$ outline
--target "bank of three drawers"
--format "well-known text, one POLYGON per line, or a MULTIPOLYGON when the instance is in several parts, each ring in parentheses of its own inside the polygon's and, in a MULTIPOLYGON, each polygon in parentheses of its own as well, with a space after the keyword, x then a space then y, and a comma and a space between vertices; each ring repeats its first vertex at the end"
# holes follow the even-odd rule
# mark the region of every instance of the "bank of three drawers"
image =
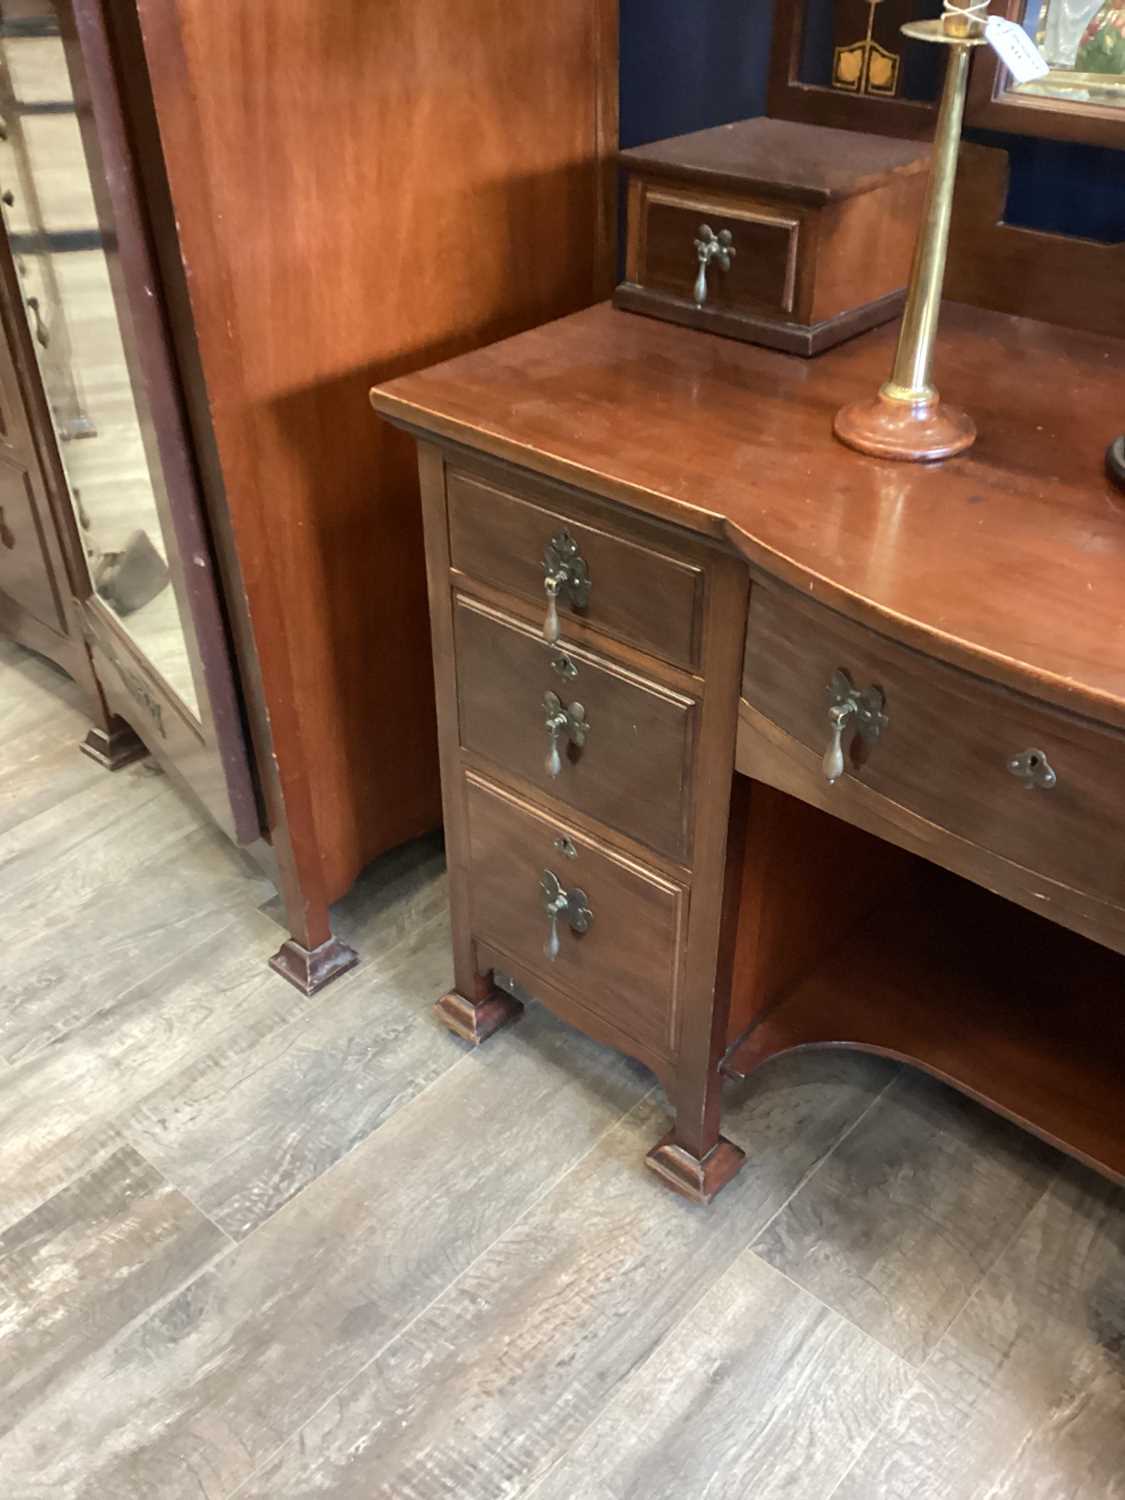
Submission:
POLYGON ((681 1046, 693 946, 713 973, 727 811, 701 795, 702 779, 731 778, 739 661, 747 582, 745 565, 718 547, 524 472, 473 458, 460 461, 431 451, 422 457, 443 771, 455 928, 478 973, 508 976, 584 1029, 642 1059, 669 1079, 681 1046))

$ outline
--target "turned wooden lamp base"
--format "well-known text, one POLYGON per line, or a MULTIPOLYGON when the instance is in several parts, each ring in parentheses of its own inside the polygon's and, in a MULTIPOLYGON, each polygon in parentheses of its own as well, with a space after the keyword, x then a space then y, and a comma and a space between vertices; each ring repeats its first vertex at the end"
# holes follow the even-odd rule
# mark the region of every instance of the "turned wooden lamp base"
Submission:
POLYGON ((1106 458, 1107 472, 1120 488, 1125 489, 1125 435, 1114 440, 1107 451, 1106 458))
POLYGON ((876 397, 853 403, 841 409, 834 422, 835 435, 845 444, 861 452, 882 458, 914 462, 938 461, 965 451, 976 440, 977 430, 971 417, 965 412, 942 401, 935 395, 931 400, 915 401, 902 400, 881 391, 876 397))

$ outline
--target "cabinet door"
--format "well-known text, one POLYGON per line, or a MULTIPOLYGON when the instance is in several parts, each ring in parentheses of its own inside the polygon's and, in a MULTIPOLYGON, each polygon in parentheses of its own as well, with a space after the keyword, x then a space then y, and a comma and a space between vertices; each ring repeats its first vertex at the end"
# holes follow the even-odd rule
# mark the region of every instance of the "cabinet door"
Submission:
POLYGON ((0 155, 6 222, 17 274, 15 295, 26 317, 21 331, 37 364, 38 425, 47 436, 47 461, 74 511, 68 519, 85 555, 84 627, 107 700, 156 754, 187 781, 226 831, 243 843, 257 838, 260 828, 220 592, 183 412, 180 385, 150 245, 151 228, 138 184, 132 147, 104 21, 104 0, 40 0, 33 23, 22 15, 22 0, 0 0, 0 112, 5 130, 0 155))

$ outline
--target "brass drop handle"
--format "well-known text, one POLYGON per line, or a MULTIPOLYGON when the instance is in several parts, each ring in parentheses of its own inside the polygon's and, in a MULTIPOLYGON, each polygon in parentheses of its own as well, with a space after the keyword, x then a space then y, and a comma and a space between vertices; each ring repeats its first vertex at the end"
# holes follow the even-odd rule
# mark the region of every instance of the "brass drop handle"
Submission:
POLYGON ((858 690, 846 670, 840 668, 833 673, 828 689, 831 736, 822 761, 822 770, 826 780, 833 785, 843 776, 845 770, 844 737, 849 727, 854 723, 856 730, 868 744, 874 744, 888 724, 883 690, 874 686, 862 691, 858 690))
POLYGON ((567 707, 554 692, 547 691, 544 696, 545 723, 549 738, 549 748, 545 766, 548 775, 555 779, 561 774, 562 764, 559 742, 564 733, 568 740, 579 748, 584 747, 589 729, 585 707, 576 701, 567 707))
POLYGON ((574 933, 580 935, 588 932, 593 920, 586 893, 578 888, 567 891, 554 873, 545 869, 540 882, 540 891, 544 908, 549 921, 548 938, 544 948, 545 955, 551 961, 557 959, 560 950, 559 919, 564 918, 574 933))
POLYGON ((588 604, 591 586, 588 566, 579 553, 578 544, 564 529, 553 537, 544 550, 544 587, 547 603, 543 637, 550 644, 558 641, 560 633, 558 602, 560 594, 564 595, 575 608, 584 609, 588 604))
POLYGON ((1057 784, 1057 776, 1044 753, 1037 749, 1030 749, 1008 760, 1008 770, 1022 782, 1027 790, 1054 788, 1057 784))
POLYGON ((708 297, 708 271, 713 261, 724 272, 728 272, 737 253, 730 230, 722 230, 717 236, 708 224, 701 224, 698 230, 698 236, 694 243, 698 261, 698 271, 693 292, 693 300, 698 307, 703 307, 708 297))

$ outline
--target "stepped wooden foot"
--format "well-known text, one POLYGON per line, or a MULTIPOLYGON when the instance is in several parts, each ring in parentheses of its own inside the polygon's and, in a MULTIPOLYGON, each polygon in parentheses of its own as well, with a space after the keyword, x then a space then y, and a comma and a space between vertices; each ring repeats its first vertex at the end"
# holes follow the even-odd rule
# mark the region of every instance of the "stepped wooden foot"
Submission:
POLYGON ((494 990, 484 999, 475 1003, 455 991, 445 995, 435 1005, 435 1011, 446 1026, 464 1040, 474 1045, 480 1045, 498 1030, 516 1020, 523 1012, 522 1004, 502 991, 494 990))
POLYGON ((277 953, 269 960, 269 966, 306 995, 311 996, 358 963, 359 956, 356 951, 335 937, 331 937, 324 943, 313 949, 308 949, 292 939, 284 943, 277 953))
POLYGON ((147 755, 148 749, 128 724, 121 720, 113 720, 109 729, 99 726, 92 727, 80 747, 81 751, 103 768, 112 772, 122 769, 147 755))
POLYGON ((645 1156, 646 1164, 672 1189, 695 1202, 708 1204, 739 1171, 745 1160, 745 1152, 720 1135, 715 1146, 702 1158, 698 1158, 676 1143, 675 1132, 671 1131, 645 1156))

